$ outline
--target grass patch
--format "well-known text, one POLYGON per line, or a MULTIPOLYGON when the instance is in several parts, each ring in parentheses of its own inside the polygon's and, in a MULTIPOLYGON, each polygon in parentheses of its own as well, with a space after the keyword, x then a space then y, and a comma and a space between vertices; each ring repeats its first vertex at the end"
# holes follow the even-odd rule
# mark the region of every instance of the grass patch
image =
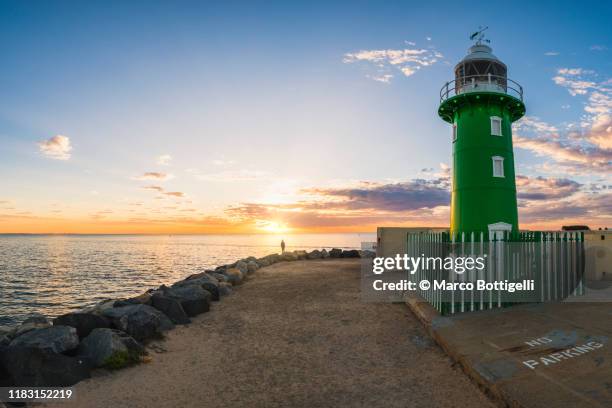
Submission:
POLYGON ((112 370, 116 370, 124 368, 133 365, 138 364, 141 360, 144 355, 144 353, 136 351, 120 351, 116 352, 104 361, 103 367, 112 370))

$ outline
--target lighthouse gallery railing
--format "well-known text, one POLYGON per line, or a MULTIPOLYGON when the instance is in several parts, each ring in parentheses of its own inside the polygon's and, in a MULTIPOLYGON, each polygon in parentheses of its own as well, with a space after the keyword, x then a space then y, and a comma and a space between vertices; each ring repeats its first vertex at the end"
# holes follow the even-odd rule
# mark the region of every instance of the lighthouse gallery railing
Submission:
POLYGON ((440 101, 442 102, 454 96, 471 92, 493 92, 504 93, 523 101, 523 90, 522 86, 513 80, 503 76, 488 74, 483 75, 473 75, 460 77, 444 84, 440 92, 440 101))

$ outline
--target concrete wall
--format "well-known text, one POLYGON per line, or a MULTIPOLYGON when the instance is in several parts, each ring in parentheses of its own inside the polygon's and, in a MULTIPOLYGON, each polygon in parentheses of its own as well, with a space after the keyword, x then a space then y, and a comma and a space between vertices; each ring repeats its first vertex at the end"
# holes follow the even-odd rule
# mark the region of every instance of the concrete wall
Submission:
POLYGON ((437 232, 448 231, 448 228, 416 227, 407 228, 403 227, 377 227, 377 244, 376 255, 379 257, 393 257, 398 254, 406 254, 407 237, 407 233, 422 232, 437 232))
POLYGON ((602 231, 595 230, 591 231, 586 231, 584 236, 586 256, 585 274, 587 280, 596 281, 612 281, 612 231, 602 231))

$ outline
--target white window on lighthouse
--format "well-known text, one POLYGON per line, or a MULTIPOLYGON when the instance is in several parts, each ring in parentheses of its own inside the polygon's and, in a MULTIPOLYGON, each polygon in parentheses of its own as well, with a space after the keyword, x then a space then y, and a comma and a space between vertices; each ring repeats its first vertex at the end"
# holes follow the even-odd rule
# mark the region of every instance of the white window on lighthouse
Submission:
POLYGON ((497 177, 504 178, 504 158, 500 156, 493 156, 492 158, 493 170, 493 177, 497 177))
POLYGON ((502 120, 501 118, 496 116, 492 116, 491 118, 490 116, 491 124, 491 135, 498 136, 502 136, 502 120))
POLYGON ((455 142, 457 139, 457 126, 455 122, 452 126, 452 142, 455 142))

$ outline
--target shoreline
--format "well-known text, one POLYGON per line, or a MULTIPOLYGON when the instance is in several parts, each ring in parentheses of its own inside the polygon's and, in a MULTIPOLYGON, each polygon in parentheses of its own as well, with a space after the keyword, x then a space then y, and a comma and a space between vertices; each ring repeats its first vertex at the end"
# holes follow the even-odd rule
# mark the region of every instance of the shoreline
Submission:
POLYGON ((117 369, 148 361, 146 346, 149 342, 164 337, 167 332, 178 326, 190 324, 195 317, 210 310, 211 305, 232 293, 232 288, 240 285, 259 269, 281 262, 335 258, 355 258, 374 256, 368 251, 334 249, 330 250, 297 251, 272 254, 259 258, 251 257, 188 276, 168 286, 164 285, 127 299, 109 299, 88 307, 59 316, 51 320, 41 315, 34 315, 14 327, 0 329, 0 386, 70 386, 92 376, 92 371, 99 368, 117 369))

